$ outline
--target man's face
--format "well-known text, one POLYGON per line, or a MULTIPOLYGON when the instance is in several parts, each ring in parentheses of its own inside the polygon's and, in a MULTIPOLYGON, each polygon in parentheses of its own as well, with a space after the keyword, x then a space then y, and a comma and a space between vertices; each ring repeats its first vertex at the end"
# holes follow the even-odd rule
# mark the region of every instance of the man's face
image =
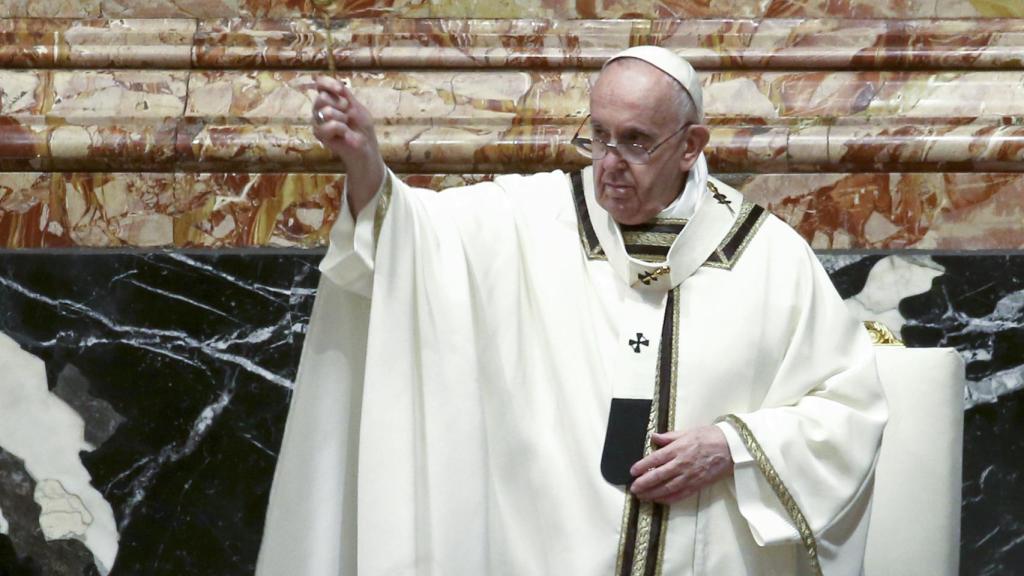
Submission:
MULTIPOLYGON (((649 150, 684 125, 672 79, 653 66, 635 59, 624 59, 613 62, 602 72, 591 93, 591 120, 594 138, 621 145, 636 143, 649 150)), ((656 149, 648 163, 639 165, 627 163, 617 152, 610 149, 602 159, 593 161, 595 178, 595 194, 597 202, 620 224, 640 224, 652 219, 675 199, 682 189, 687 172, 707 141, 707 129, 702 126, 693 126, 675 135, 656 149), (701 132, 695 136, 689 133, 701 132)))

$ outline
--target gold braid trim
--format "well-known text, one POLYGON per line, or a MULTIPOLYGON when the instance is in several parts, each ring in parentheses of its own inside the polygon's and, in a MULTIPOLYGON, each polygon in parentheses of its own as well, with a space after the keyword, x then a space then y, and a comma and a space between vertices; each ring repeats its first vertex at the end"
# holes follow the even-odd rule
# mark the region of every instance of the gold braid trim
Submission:
POLYGON ((620 537, 617 560, 616 564, 615 575, 618 576, 622 574, 623 562, 627 540, 627 535, 629 523, 629 519, 633 508, 637 501, 627 488, 625 491, 625 502, 623 510, 623 514, 620 531, 620 537))
MULTIPOLYGON (((669 392, 668 420, 667 431, 676 430, 675 408, 677 397, 678 375, 677 369, 678 365, 680 329, 680 289, 677 285, 670 293, 669 297, 673 299, 672 338, 670 387, 669 392)), ((667 538, 669 514, 669 507, 666 505, 662 518, 661 536, 657 553, 655 574, 661 576, 663 568, 664 555, 667 538)), ((698 495, 698 514, 699 512, 699 493, 698 495)))
MULTIPOLYGON (((643 576, 645 572, 648 553, 651 537, 650 533, 654 510, 654 504, 650 502, 639 502, 640 507, 636 535, 631 576, 643 576)), ((662 385, 667 384, 660 381, 660 369, 656 375, 655 386, 649 418, 643 456, 646 457, 654 451, 654 447, 651 437, 657 430, 658 417, 660 406, 659 392, 662 385)), ((663 340, 659 346, 671 345, 663 340)))
POLYGON ((622 231, 623 240, 626 245, 635 245, 665 247, 671 247, 678 236, 678 233, 664 232, 630 231, 622 231))
POLYGON ((374 216, 374 243, 377 244, 383 225, 383 223, 389 209, 392 197, 392 191, 393 187, 392 180, 392 174, 386 170, 385 177, 379 199, 374 216))
POLYGON ((636 536, 636 545, 634 555, 634 560, 631 572, 631 576, 643 576, 645 572, 648 553, 650 546, 651 534, 650 534, 655 504, 651 502, 639 502, 640 508, 636 536))
POLYGON ((726 422, 736 429, 745 445, 757 464, 762 474, 773 490, 792 520, 800 536, 806 550, 812 573, 818 576, 823 576, 818 559, 817 546, 815 537, 800 509, 750 429, 739 417, 730 414, 717 419, 716 422, 726 422))
POLYGON ((743 254, 758 231, 768 216, 768 210, 763 211, 745 235, 731 258, 726 255, 724 249, 739 232, 746 222, 756 205, 745 201, 742 205, 739 213, 731 229, 722 240, 716 250, 720 262, 706 261, 703 266, 722 269, 731 270, 743 254))

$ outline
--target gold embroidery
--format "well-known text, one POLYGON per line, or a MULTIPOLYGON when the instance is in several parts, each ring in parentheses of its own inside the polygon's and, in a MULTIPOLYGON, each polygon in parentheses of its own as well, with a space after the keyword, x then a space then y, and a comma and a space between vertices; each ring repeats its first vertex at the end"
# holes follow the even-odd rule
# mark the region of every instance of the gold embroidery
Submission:
POLYGON ((868 331, 874 345, 897 346, 904 346, 904 342, 897 337, 886 325, 881 322, 875 321, 864 321, 864 326, 868 331))
POLYGON ((688 223, 688 219, 682 218, 656 218, 650 223, 655 226, 665 225, 684 226, 688 223))
POLYGON ((375 245, 378 242, 383 223, 391 203, 392 191, 392 175, 388 170, 385 174, 385 180, 382 186, 381 195, 378 202, 374 216, 374 239, 375 245))
POLYGON ((818 576, 822 575, 818 557, 816 539, 805 517, 750 429, 741 419, 734 415, 730 414, 716 420, 716 422, 724 421, 730 424, 737 431, 749 452, 757 464, 762 474, 777 496, 793 522, 800 536, 806 550, 812 573, 818 576))
POLYGON ((620 538, 615 574, 617 576, 622 574, 623 563, 627 541, 629 521, 632 511, 635 499, 627 488, 625 492, 625 501, 623 515, 620 530, 620 538))
POLYGON ((640 507, 636 539, 637 543, 635 548, 633 565, 631 571, 631 576, 643 576, 645 571, 651 535, 650 532, 655 503, 647 502, 641 502, 640 507))
MULTIPOLYGON (((632 566, 630 572, 631 576, 644 576, 649 559, 655 563, 655 576, 661 576, 668 526, 668 507, 649 502, 640 503, 632 566), (659 536, 653 558, 649 558, 651 543, 651 532, 656 509, 661 506, 659 536)), ((656 376, 655 387, 648 424, 644 453, 645 457, 657 449, 650 438, 657 431, 659 415, 662 410, 661 401, 662 386, 668 386, 668 405, 663 408, 667 411, 666 430, 675 429, 675 406, 677 390, 678 333, 680 312, 679 307, 680 300, 679 287, 671 291, 669 296, 672 300, 671 335, 667 342, 663 339, 661 346, 670 345, 669 354, 670 362, 668 382, 662 382, 660 365, 656 376)), ((627 517, 633 503, 632 496, 627 494, 627 517)), ((621 569, 623 545, 620 543, 619 569, 616 574, 621 574, 621 569)))
MULTIPOLYGON (((667 427, 669 431, 676 429, 675 418, 675 410, 677 394, 678 375, 677 370, 679 348, 677 344, 679 339, 680 329, 679 321, 680 317, 680 291, 677 287, 669 294, 673 301, 672 333, 671 364, 667 427)), ((661 529, 661 536, 657 553, 655 575, 660 576, 662 572, 669 516, 667 506, 662 516, 661 529)))
POLYGON ((607 260, 607 256, 596 237, 586 204, 584 187, 581 172, 577 171, 569 174, 570 186, 573 197, 573 202, 577 217, 577 228, 585 254, 588 260, 607 260), (594 244, 590 240, 591 234, 594 238, 594 244))
POLYGON ((653 282, 656 282, 659 278, 661 276, 670 272, 670 266, 662 266, 652 271, 646 271, 638 273, 638 279, 631 286, 635 287, 639 282, 645 285, 649 285, 653 282))
POLYGON ((760 227, 767 218, 768 212, 763 211, 745 235, 731 258, 727 256, 724 249, 733 239, 746 222, 757 205, 749 202, 744 202, 741 208, 739 216, 735 219, 733 226, 720 243, 716 251, 720 262, 709 261, 705 262, 704 266, 729 270, 733 267, 742 255, 760 227))
POLYGON ((623 240, 626 245, 653 246, 670 247, 678 236, 678 232, 662 232, 632 231, 624 230, 622 232, 623 240))

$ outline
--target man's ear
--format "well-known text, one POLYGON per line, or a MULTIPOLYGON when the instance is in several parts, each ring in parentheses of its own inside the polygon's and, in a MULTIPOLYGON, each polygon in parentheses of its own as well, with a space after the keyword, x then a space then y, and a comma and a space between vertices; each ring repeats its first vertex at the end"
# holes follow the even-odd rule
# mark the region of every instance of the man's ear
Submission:
POLYGON ((710 131, 707 126, 700 124, 695 124, 686 129, 684 137, 684 152, 680 159, 680 168, 682 172, 688 172, 703 150, 710 140, 710 131))

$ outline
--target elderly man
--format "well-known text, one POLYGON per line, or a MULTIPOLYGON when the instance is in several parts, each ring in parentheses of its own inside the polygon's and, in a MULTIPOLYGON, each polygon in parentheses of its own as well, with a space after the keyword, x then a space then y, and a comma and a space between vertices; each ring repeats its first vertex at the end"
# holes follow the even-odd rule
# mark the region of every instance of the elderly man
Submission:
POLYGON ((332 233, 273 488, 258 573, 265 575, 512 575, 859 574, 874 463, 886 416, 870 343, 858 323, 851 319, 809 247, 788 227, 707 174, 703 150, 708 141, 699 81, 690 65, 665 49, 635 46, 607 62, 590 94, 592 137, 573 140, 594 162, 583 172, 511 176, 438 194, 405 186, 383 164, 369 114, 348 88, 331 78, 320 79, 314 108, 316 136, 349 167, 344 206, 332 233))

